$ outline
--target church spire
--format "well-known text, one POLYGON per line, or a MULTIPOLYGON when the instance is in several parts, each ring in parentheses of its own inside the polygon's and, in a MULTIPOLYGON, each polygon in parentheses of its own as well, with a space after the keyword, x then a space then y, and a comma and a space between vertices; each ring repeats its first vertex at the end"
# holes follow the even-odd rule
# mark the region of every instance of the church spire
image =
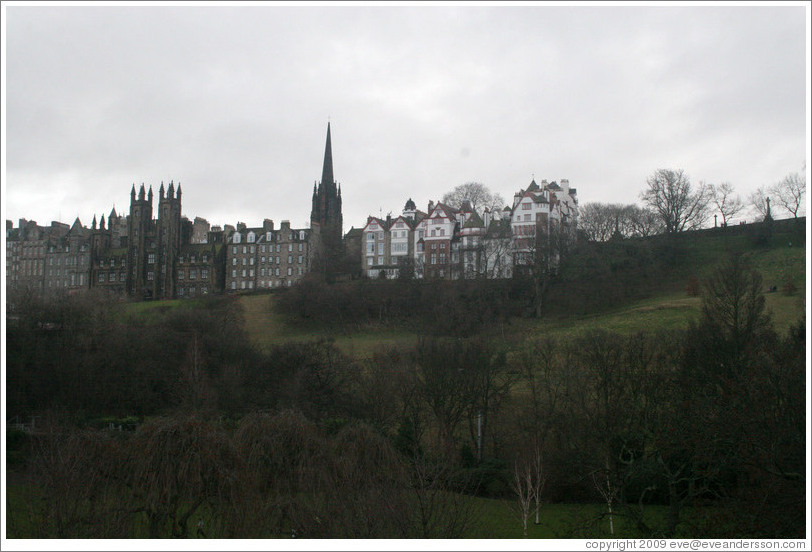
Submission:
POLYGON ((331 142, 330 123, 328 123, 323 170, 321 182, 322 186, 332 186, 334 181, 331 146, 331 142))

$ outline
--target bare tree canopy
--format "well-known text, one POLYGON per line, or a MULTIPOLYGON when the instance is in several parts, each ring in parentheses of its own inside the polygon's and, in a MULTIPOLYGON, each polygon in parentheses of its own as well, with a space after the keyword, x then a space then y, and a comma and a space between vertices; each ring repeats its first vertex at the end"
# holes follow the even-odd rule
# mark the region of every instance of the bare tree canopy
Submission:
POLYGON ((764 187, 760 187, 750 194, 749 199, 750 204, 762 217, 764 219, 771 217, 768 193, 764 187))
POLYGON ((734 196, 734 188, 732 184, 728 182, 717 184, 712 184, 708 187, 711 200, 721 214, 723 226, 727 226, 729 220, 731 220, 739 213, 743 210, 745 205, 738 194, 734 196))
POLYGON ((695 190, 691 184, 690 180, 683 170, 659 169, 647 179, 648 189, 641 194, 642 200, 656 212, 664 223, 666 233, 670 234, 701 227, 706 219, 709 196, 707 188, 703 185, 695 190))
POLYGON ((603 242, 613 238, 619 238, 644 237, 653 235, 661 232, 662 226, 659 216, 649 209, 645 209, 633 204, 626 205, 620 204, 607 204, 594 202, 586 204, 580 208, 578 226, 589 241, 603 242))
POLYGON ((770 192, 776 199, 779 205, 792 214, 796 219, 803 206, 803 197, 806 191, 806 179, 805 175, 797 173, 791 173, 770 188, 770 192))
POLYGON ((445 194, 442 199, 442 202, 452 207, 459 209, 466 200, 470 202, 473 209, 480 214, 487 208, 492 211, 497 210, 501 210, 505 204, 505 200, 497 193, 492 192, 486 185, 478 182, 469 182, 457 186, 451 191, 445 194))

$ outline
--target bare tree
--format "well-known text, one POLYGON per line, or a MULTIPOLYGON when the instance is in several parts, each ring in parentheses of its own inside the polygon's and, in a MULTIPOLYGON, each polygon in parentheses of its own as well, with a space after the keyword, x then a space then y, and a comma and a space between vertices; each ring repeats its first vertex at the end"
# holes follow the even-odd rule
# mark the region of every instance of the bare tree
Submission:
POLYGON ((770 188, 771 194, 775 196, 780 206, 792 214, 796 219, 803 206, 803 197, 806 191, 806 176, 798 173, 791 173, 770 188))
POLYGON ((717 185, 712 183, 708 188, 711 200, 721 214, 723 226, 727 226, 729 220, 730 220, 743 210, 745 205, 738 195, 733 196, 734 190, 733 184, 725 182, 717 185))
POLYGON ((517 460, 514 465, 513 478, 511 482, 512 489, 516 493, 518 500, 518 507, 523 529, 523 536, 527 538, 527 525, 534 497, 534 491, 532 467, 528 464, 521 464, 517 460))
POLYGON ((616 224, 617 219, 613 216, 614 206, 602 203, 593 202, 586 204, 580 208, 578 225, 579 229, 583 231, 589 241, 594 241, 601 242, 609 240, 615 232, 616 224))
POLYGON ((497 193, 492 192, 486 185, 478 182, 469 182, 457 186, 451 191, 445 194, 442 199, 442 202, 454 208, 460 208, 465 200, 469 201, 476 212, 481 214, 486 207, 492 211, 497 210, 501 210, 505 204, 505 200, 497 193))
POLYGON ((544 473, 541 450, 537 444, 522 458, 517 459, 514 464, 513 478, 511 482, 511 486, 517 497, 518 501, 517 505, 523 528, 523 536, 527 538, 527 521, 535 504, 535 524, 539 525, 540 521, 541 494, 546 480, 546 474, 544 473))
POLYGON ((760 187, 749 195, 749 204, 761 215, 764 220, 771 218, 770 207, 770 200, 768 196, 768 192, 764 187, 760 187))
POLYGON ((700 185, 697 190, 692 186, 690 180, 683 170, 659 169, 647 179, 648 189, 641 194, 643 201, 658 213, 665 227, 666 233, 671 234, 701 227, 706 219, 709 196, 706 186, 700 185))
POLYGON ((656 212, 648 208, 642 208, 636 205, 629 205, 627 208, 627 214, 631 235, 638 237, 646 237, 656 235, 662 233, 663 229, 663 222, 656 212))

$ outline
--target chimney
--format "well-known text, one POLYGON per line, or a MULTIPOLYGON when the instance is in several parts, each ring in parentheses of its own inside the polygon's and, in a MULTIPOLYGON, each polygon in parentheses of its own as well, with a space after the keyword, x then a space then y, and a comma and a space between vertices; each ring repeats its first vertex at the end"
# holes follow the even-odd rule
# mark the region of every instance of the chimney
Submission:
POLYGON ((274 224, 273 220, 265 218, 263 222, 263 230, 266 232, 275 230, 274 229, 274 224))

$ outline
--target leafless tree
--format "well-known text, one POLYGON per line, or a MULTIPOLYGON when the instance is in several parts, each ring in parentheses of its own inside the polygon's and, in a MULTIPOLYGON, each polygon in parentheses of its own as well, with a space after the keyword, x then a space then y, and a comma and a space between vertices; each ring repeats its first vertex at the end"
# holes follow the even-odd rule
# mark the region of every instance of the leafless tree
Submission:
POLYGON ((720 184, 710 184, 709 188, 711 200, 721 214, 723 226, 728 226, 728 221, 732 219, 743 210, 745 205, 739 196, 734 194, 734 188, 732 184, 728 182, 724 182, 720 184))
POLYGON ((537 526, 540 522, 540 516, 541 498, 546 478, 543 468, 543 463, 541 449, 537 444, 527 448, 527 452, 515 460, 511 486, 517 498, 517 507, 523 527, 523 536, 527 538, 527 523, 534 505, 535 507, 535 522, 537 526))
POLYGON ((805 174, 791 173, 770 188, 770 193, 776 198, 779 205, 793 215, 793 218, 797 218, 799 213, 803 208, 803 197, 806 192, 806 179, 805 174))
POLYGON ((700 185, 696 190, 691 184, 690 180, 683 170, 659 169, 647 179, 648 188, 641 195, 644 202, 658 213, 664 225, 666 233, 671 234, 701 227, 707 217, 709 194, 706 186, 700 185))
POLYGON ((523 536, 527 538, 527 524, 530 514, 534 497, 534 491, 532 467, 528 464, 521 464, 517 460, 514 465, 513 476, 511 483, 512 489, 516 493, 520 518, 522 522, 523 532, 523 536))
POLYGON ((749 197, 749 203, 765 220, 772 217, 769 197, 768 198, 769 193, 765 187, 758 187, 749 197))
POLYGON ((442 202, 452 207, 459 209, 464 201, 469 201, 476 212, 480 214, 487 208, 492 211, 497 210, 501 210, 505 204, 505 200, 497 193, 492 192, 486 185, 478 182, 469 182, 457 186, 451 191, 445 194, 442 199, 442 202))
POLYGON ((641 237, 646 237, 656 235, 662 233, 663 229, 663 222, 656 212, 648 208, 642 208, 636 205, 630 205, 627 209, 628 222, 631 229, 632 236, 641 237))

